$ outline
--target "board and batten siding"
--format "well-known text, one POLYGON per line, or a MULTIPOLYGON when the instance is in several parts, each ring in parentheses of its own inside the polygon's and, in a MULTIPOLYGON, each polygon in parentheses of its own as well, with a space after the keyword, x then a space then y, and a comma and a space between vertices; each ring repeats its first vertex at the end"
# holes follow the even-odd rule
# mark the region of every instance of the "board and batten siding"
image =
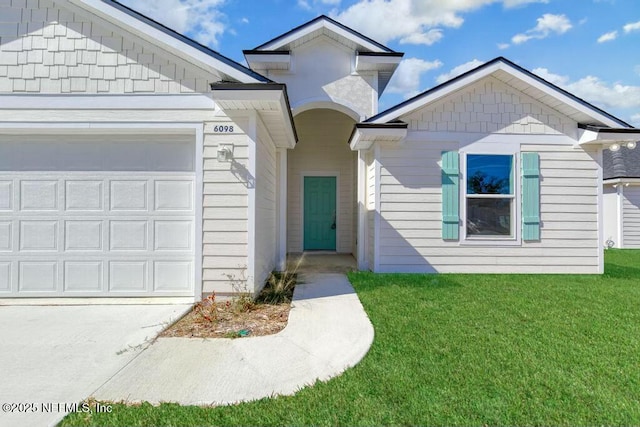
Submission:
POLYGON ((277 205, 276 192, 278 181, 276 174, 276 147, 262 121, 258 119, 257 128, 258 140, 256 146, 255 209, 255 276, 253 292, 259 292, 263 287, 268 276, 274 269, 276 262, 277 238, 277 218, 276 213, 277 205))
POLYGON ((623 213, 623 239, 624 248, 640 248, 640 187, 633 186, 629 186, 623 188, 623 197, 622 201, 623 213))
POLYGON ((540 156, 541 186, 540 190, 542 227, 540 242, 522 242, 519 246, 481 245, 466 245, 461 241, 445 241, 441 239, 442 202, 441 179, 439 163, 442 151, 458 149, 457 143, 412 141, 397 147, 382 147, 380 155, 381 169, 380 217, 379 272, 502 273, 597 273, 599 265, 599 248, 597 222, 598 167, 590 154, 565 145, 522 145, 521 151, 537 152, 540 156))
POLYGON ((158 93, 175 94, 196 92, 207 93, 209 80, 203 71, 143 40, 116 28, 97 16, 86 13, 76 13, 49 0, 28 1, 22 0, 5 0, 0 3, 0 93, 109 93, 158 93))

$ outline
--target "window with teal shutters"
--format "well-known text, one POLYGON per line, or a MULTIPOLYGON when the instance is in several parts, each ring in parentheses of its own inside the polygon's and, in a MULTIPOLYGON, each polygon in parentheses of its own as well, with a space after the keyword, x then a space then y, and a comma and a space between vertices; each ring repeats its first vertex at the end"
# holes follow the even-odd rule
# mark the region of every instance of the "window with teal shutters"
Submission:
POLYGON ((457 151, 444 151, 442 154, 442 238, 445 240, 459 240, 459 156, 457 151))
POLYGON ((522 184, 522 239, 525 241, 533 241, 540 240, 540 182, 539 153, 526 152, 521 154, 522 184))

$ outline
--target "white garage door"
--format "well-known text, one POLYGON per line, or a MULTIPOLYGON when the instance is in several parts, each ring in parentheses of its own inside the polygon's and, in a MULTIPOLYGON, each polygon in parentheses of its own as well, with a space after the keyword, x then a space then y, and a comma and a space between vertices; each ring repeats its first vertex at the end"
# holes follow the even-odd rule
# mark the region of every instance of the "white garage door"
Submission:
POLYGON ((194 296, 195 211, 194 150, 193 137, 174 136, 134 137, 0 136, 0 297, 151 296, 194 296))

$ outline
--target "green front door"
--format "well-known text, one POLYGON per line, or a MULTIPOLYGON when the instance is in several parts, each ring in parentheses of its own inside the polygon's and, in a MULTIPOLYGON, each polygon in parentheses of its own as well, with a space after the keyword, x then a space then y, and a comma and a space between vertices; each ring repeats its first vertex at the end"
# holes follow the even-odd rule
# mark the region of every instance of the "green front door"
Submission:
POLYGON ((336 251, 336 177, 304 177, 304 250, 325 250, 336 251))

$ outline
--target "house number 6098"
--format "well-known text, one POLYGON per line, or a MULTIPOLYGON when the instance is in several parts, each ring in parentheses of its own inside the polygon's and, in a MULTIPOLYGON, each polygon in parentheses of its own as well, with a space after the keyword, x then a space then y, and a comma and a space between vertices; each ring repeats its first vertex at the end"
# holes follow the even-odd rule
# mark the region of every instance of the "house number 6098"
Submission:
POLYGON ((221 125, 219 126, 215 126, 214 128, 214 132, 225 133, 230 133, 234 132, 234 126, 224 125, 225 126, 221 125))

